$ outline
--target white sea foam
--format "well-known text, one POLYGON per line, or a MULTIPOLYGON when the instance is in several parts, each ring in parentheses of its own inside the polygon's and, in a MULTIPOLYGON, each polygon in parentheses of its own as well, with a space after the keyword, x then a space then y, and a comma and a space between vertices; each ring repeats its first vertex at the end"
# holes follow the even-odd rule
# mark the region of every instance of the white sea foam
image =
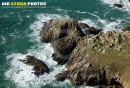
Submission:
POLYGON ((56 8, 54 9, 60 12, 64 12, 66 14, 69 12, 71 12, 71 10, 62 9, 58 7, 58 8, 53 7, 56 8))
POLYGON ((99 27, 96 22, 89 20, 91 19, 87 19, 82 21, 80 21, 94 27, 99 29, 103 29, 102 30, 105 34, 107 31, 111 31, 122 32, 123 25, 122 27, 121 23, 121 20, 116 20, 112 22, 106 20, 100 19, 98 19, 98 23, 99 22, 104 26, 101 28, 99 27))
MULTIPOLYGON (((16 83, 18 87, 19 88, 41 88, 39 87, 47 84, 51 84, 51 82, 53 86, 56 86, 56 81, 54 81, 54 76, 63 70, 65 70, 65 66, 59 66, 55 65, 57 64, 56 62, 52 60, 51 55, 53 51, 53 50, 50 45, 51 44, 48 44, 43 46, 46 46, 43 48, 44 47, 37 49, 31 50, 30 51, 34 50, 32 51, 34 52, 30 52, 27 54, 15 53, 8 56, 7 57, 7 58, 10 62, 11 68, 5 73, 6 77, 10 79, 16 83), (32 68, 34 67, 30 66, 29 66, 25 64, 24 64, 20 61, 18 60, 23 59, 21 60, 25 59, 26 55, 33 55, 47 64, 47 65, 51 70, 52 71, 48 74, 45 73, 45 74, 39 77, 37 77, 31 72, 33 72, 32 68)), ((65 83, 61 83, 58 85, 62 84, 61 85, 66 83, 67 81, 67 79, 65 83)))
POLYGON ((76 12, 78 13, 85 14, 87 12, 77 10, 76 12))
POLYGON ((118 4, 122 4, 123 6, 123 8, 119 8, 124 11, 128 11, 130 14, 130 4, 129 0, 101 0, 102 2, 111 6, 112 8, 113 6, 113 5, 117 3, 118 4))
MULTIPOLYGON (((113 20, 109 21, 101 18, 97 15, 92 13, 86 12, 92 16, 96 17, 97 18, 96 22, 93 21, 89 19, 85 19, 81 21, 80 22, 88 24, 90 26, 92 26, 99 29, 103 29, 102 30, 105 34, 107 31, 111 31, 122 32, 123 25, 120 23, 125 20, 115 19, 113 17, 113 20), (100 26, 99 28, 98 24, 101 24, 102 26, 103 27, 100 26)), ((107 13, 106 12, 106 14, 107 14, 107 13)), ((105 16, 105 15, 104 14, 104 16, 105 16)))
MULTIPOLYGON (((10 55, 7 56, 7 60, 8 60, 10 65, 11 65, 10 69, 8 69, 5 73, 6 78, 12 80, 18 87, 19 88, 39 88, 44 85, 49 84, 54 85, 52 86, 57 86, 57 82, 53 79, 55 79, 54 76, 60 72, 66 69, 65 66, 57 66, 55 61, 52 60, 51 56, 54 51, 50 44, 44 44, 40 42, 39 41, 39 33, 44 24, 42 23, 45 22, 46 22, 51 19, 58 19, 69 18, 66 16, 63 17, 55 14, 51 15, 52 14, 38 14, 36 17, 37 19, 34 23, 30 25, 30 28, 33 32, 29 35, 32 41, 36 42, 36 45, 35 45, 26 51, 29 53, 25 54, 19 53, 14 53, 10 55), (31 69, 34 67, 26 65, 19 61, 21 59, 26 59, 24 58, 28 55, 33 55, 37 58, 41 60, 47 64, 47 65, 51 70, 51 72, 49 74, 45 74, 39 77, 36 77, 33 73, 32 75, 33 70, 31 69)), ((65 84, 69 82, 67 79, 65 82, 58 82, 58 86, 65 84)))
POLYGON ((1 35, 0 37, 1 43, 1 44, 5 44, 7 41, 6 42, 6 37, 1 35))
POLYGON ((107 31, 111 31, 122 32, 122 30, 123 26, 121 25, 120 24, 121 20, 117 20, 117 22, 107 22, 104 27, 103 30, 104 28, 103 32, 106 33, 107 31))

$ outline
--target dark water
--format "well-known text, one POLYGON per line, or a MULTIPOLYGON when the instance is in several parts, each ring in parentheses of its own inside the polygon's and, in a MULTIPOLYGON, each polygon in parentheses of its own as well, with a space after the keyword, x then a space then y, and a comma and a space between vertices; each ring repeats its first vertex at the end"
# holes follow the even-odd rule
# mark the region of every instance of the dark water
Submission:
MULTIPOLYGON (((22 74, 15 72, 19 70, 19 66, 22 67, 17 60, 14 59, 18 58, 22 58, 22 55, 26 55, 27 53, 34 52, 33 54, 37 54, 35 55, 41 57, 45 56, 43 55, 40 56, 40 49, 46 49, 46 45, 47 46, 47 50, 42 51, 47 53, 45 54, 46 58, 48 58, 50 53, 52 52, 48 48, 51 48, 45 44, 41 44, 38 40, 38 34, 37 32, 41 29, 36 27, 40 27, 41 23, 47 20, 54 18, 72 18, 86 22, 104 30, 112 30, 111 28, 115 29, 115 25, 119 27, 119 29, 124 26, 129 26, 130 22, 130 15, 128 11, 124 11, 120 9, 113 8, 108 5, 103 3, 99 0, 43 0, 47 3, 47 6, 44 8, 32 8, 34 9, 29 8, 25 8, 17 9, 19 8, 14 9, 8 8, 0 8, 0 88, 40 88, 38 87, 45 88, 74 88, 77 86, 73 86, 68 83, 69 82, 63 83, 56 83, 52 81, 54 81, 52 75, 56 73, 57 72, 51 73, 53 74, 44 78, 46 78, 43 83, 44 76, 36 80, 33 79, 33 78, 28 81, 27 78, 26 78, 21 81, 21 80, 19 76, 25 77, 29 77, 25 75, 27 74, 22 74), (45 82, 46 79, 50 81, 45 82), (39 46, 43 46, 42 48, 40 47, 39 49, 39 46), (21 55, 18 54, 23 54, 21 55), (26 85, 29 84, 28 86, 26 85)), ((55 68, 59 68, 61 69, 56 71, 60 71, 63 67, 57 67, 55 64, 55 68)), ((50 64, 48 59, 47 64, 50 64)), ((40 0, 38 1, 44 1, 40 0)), ((53 65, 52 62, 51 65, 53 65)), ((44 58, 43 61, 45 60, 44 58)))

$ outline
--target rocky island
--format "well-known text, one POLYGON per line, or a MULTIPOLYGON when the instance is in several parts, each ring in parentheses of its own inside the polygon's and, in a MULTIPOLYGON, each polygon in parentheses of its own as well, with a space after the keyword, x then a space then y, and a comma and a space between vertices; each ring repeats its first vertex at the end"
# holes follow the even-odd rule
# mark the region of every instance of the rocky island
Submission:
MULTIPOLYGON (((53 55, 52 53, 53 60, 57 62, 57 65, 66 65, 67 70, 62 72, 62 73, 57 74, 55 77, 57 81, 63 81, 66 79, 70 80, 71 83, 75 85, 96 86, 94 87, 101 88, 130 88, 130 36, 129 27, 122 29, 124 31, 120 33, 116 32, 109 31, 111 32, 104 33, 99 29, 89 26, 88 24, 82 23, 76 20, 70 19, 65 19, 61 20, 57 19, 53 19, 51 20, 45 24, 40 33, 40 37, 42 42, 47 43, 51 43, 51 44, 54 49, 55 53, 53 55)), ((46 65, 41 63, 41 61, 36 61, 35 59, 37 58, 28 56, 28 58, 34 58, 32 59, 27 59, 33 61, 26 61, 29 63, 34 63, 30 65, 33 65, 37 75, 41 75, 45 72, 47 72, 49 76, 49 69, 46 65)))

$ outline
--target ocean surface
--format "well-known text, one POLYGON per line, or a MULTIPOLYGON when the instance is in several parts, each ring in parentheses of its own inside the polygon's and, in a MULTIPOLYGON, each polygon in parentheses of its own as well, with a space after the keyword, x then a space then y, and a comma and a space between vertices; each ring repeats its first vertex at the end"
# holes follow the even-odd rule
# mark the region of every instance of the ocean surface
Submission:
MULTIPOLYGON (((60 19, 73 18, 81 21, 90 25, 98 28, 103 30, 103 32, 110 31, 115 31, 120 32, 122 28, 126 26, 130 26, 130 2, 127 1, 129 0, 44 0, 47 4, 45 8, 18 8, 14 9, 8 8, 0 8, 0 88, 89 88, 91 87, 81 86, 75 86, 70 84, 68 80, 66 80, 63 82, 58 82, 54 80, 54 76, 58 73, 66 69, 65 66, 60 66, 56 65, 56 62, 52 60, 51 55, 54 51, 50 44, 41 43, 39 39, 39 33, 44 24, 43 22, 45 22, 51 19, 60 19), (19 61, 19 59, 23 59, 27 56, 25 55, 33 55, 47 64, 51 70, 50 74, 49 75, 45 74, 39 77, 37 77, 30 72, 34 72, 33 71, 31 66, 28 66, 19 61), (113 7, 114 2, 115 3, 122 3, 124 7, 120 9, 118 8, 113 7)), ((42 0, 29 0, 32 1, 44 1, 42 0)), ((6 1, 8 0, 4 0, 2 1, 6 1)))

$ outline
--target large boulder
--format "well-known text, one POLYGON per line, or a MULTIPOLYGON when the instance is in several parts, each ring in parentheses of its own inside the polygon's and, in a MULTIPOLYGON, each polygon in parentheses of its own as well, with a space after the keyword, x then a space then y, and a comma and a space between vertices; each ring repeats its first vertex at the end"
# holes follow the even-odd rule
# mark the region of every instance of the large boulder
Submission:
POLYGON ((35 70, 34 74, 37 76, 44 74, 45 72, 48 73, 49 73, 49 69, 45 63, 38 59, 33 56, 28 55, 25 60, 19 60, 28 65, 34 66, 33 67, 34 72, 35 70))

